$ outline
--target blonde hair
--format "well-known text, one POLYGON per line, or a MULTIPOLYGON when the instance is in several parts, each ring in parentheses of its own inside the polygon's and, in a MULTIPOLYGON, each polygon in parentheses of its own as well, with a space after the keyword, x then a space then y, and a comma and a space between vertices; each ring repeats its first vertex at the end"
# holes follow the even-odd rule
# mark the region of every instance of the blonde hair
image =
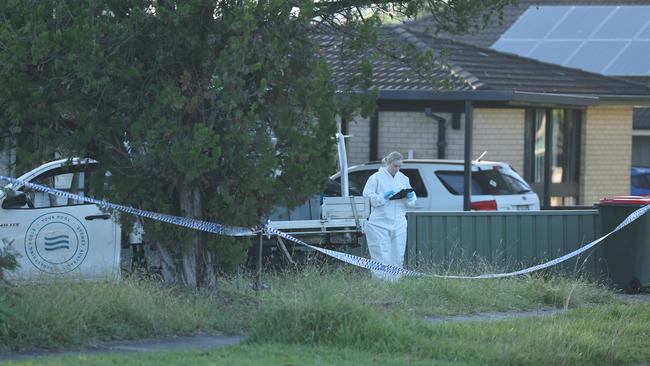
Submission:
POLYGON ((382 161, 385 165, 388 165, 396 161, 400 161, 403 160, 403 157, 401 153, 394 151, 393 151, 383 158, 382 161))

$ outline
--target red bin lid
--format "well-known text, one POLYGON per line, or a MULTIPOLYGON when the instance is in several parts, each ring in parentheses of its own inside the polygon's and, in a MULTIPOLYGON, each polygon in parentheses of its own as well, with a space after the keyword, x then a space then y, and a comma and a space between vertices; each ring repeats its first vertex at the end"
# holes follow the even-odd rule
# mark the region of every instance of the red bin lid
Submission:
POLYGON ((606 197, 600 200, 598 204, 621 204, 626 205, 624 204, 635 205, 646 205, 650 204, 650 196, 616 196, 614 197, 606 197))

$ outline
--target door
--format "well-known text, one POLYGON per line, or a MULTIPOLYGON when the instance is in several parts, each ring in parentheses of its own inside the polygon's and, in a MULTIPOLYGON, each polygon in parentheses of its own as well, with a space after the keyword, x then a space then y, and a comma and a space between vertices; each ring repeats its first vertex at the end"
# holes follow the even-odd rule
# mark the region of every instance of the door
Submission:
MULTIPOLYGON (((12 246, 19 255, 18 260, 20 268, 9 276, 25 279, 64 275, 80 276, 84 278, 113 278, 119 274, 120 242, 119 227, 109 213, 101 211, 96 205, 52 195, 23 187, 17 190, 26 194, 28 203, 18 208, 9 204, 9 200, 5 198, 0 209, 0 238, 4 244, 12 246)), ((89 195, 88 186, 89 165, 62 165, 43 172, 29 182, 84 196, 89 195)))

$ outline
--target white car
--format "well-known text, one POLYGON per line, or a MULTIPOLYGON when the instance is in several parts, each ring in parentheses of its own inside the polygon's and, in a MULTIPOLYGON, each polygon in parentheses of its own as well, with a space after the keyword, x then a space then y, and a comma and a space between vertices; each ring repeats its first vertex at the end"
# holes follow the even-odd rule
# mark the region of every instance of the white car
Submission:
MULTIPOLYGON (((463 160, 404 160, 400 171, 408 177, 411 185, 415 190, 418 199, 413 211, 463 211, 464 165, 463 160)), ((483 161, 473 161, 472 166, 471 206, 473 210, 540 210, 540 202, 538 197, 524 180, 506 163, 483 161)), ((348 168, 350 195, 361 195, 367 179, 383 165, 380 161, 363 164, 348 168)), ((340 184, 340 172, 330 178, 340 184)))

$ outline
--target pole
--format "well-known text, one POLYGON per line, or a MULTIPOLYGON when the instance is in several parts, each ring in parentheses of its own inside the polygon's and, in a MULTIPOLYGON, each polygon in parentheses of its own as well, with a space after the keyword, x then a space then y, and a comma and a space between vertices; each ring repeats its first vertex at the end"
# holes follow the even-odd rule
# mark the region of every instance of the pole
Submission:
POLYGON ((338 148, 339 162, 341 170, 341 196, 345 197, 349 196, 348 165, 347 160, 347 155, 345 145, 345 136, 340 132, 336 134, 338 141, 338 148))
POLYGON ((263 236, 260 232, 259 236, 258 257, 257 267, 256 282, 256 291, 260 291, 262 286, 261 278, 262 272, 262 255, 263 249, 262 251, 263 243, 263 236))
POLYGON ((471 193, 472 171, 471 157, 472 143, 472 133, 473 105, 472 101, 465 101, 465 130, 464 153, 464 178, 463 207, 463 211, 471 211, 471 193))

